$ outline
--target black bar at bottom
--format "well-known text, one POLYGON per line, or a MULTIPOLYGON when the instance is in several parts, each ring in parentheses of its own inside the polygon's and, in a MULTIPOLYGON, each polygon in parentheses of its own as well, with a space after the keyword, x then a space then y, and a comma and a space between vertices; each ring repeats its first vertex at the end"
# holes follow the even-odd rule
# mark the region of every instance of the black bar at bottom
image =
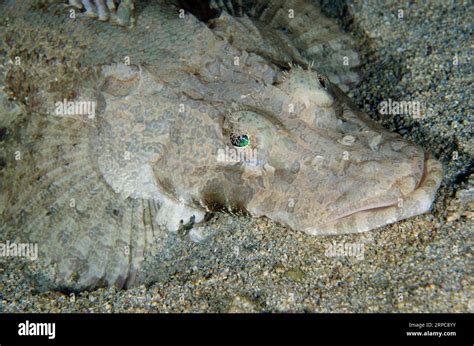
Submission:
POLYGON ((128 344, 132 345, 147 344, 274 344, 310 344, 314 345, 327 344, 359 344, 396 345, 400 344, 433 345, 441 344, 452 345, 472 345, 474 340, 472 330, 474 325, 471 314, 257 314, 253 315, 241 314, 220 315, 215 314, 57 314, 0 314, 0 345, 21 344, 128 344), (54 323, 54 338, 52 338, 52 326, 42 323, 54 323), (41 332, 46 335, 21 335, 41 332))

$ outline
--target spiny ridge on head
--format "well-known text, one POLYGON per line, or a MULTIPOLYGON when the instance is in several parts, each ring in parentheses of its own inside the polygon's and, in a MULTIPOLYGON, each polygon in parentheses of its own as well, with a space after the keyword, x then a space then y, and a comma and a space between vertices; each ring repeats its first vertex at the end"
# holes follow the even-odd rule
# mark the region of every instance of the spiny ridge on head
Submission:
POLYGON ((302 102, 307 106, 311 103, 317 105, 324 105, 331 104, 333 100, 332 96, 328 93, 327 89, 329 85, 329 81, 317 72, 309 69, 305 70, 300 67, 290 69, 290 71, 285 71, 282 75, 282 83, 278 85, 281 90, 302 102))

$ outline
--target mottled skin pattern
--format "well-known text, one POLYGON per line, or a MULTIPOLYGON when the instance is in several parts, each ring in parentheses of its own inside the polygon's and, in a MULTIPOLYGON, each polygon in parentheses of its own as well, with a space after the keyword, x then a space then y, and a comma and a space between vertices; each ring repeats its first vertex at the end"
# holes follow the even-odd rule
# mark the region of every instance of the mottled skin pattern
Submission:
POLYGON ((38 19, 33 30, 46 30, 42 23, 55 19, 60 22, 46 27, 54 35, 66 35, 70 41, 84 36, 88 45, 80 59, 85 66, 98 66, 94 78, 78 82, 75 99, 96 101, 96 115, 92 120, 81 114, 58 116, 53 111, 56 93, 42 93, 34 99, 43 114, 33 113, 13 126, 15 134, 6 145, 9 160, 4 177, 5 207, 2 214, 4 234, 16 239, 38 242, 42 257, 56 265, 54 280, 70 287, 94 287, 101 284, 123 286, 133 283, 145 252, 160 238, 163 230, 176 231, 182 224, 202 222, 206 211, 225 210, 243 210, 256 217, 266 216, 295 230, 315 234, 337 234, 362 232, 426 212, 430 207, 442 176, 441 164, 427 155, 419 146, 404 141, 400 135, 389 132, 355 109, 340 89, 316 71, 294 67, 283 70, 266 58, 235 47, 221 33, 217 34, 192 16, 181 19, 169 8, 155 4, 142 13, 133 30, 121 32, 100 23, 69 23, 48 13, 31 13, 25 6, 25 20, 38 19), (256 160, 219 160, 219 151, 228 148, 238 153, 256 149, 256 160), (231 136, 246 134, 251 142, 247 148, 234 148, 231 136), (120 63, 125 53, 130 57, 131 65, 120 63), (13 159, 16 149, 24 152, 21 160, 13 159))
MULTIPOLYGON (((231 208, 246 209, 252 216, 265 216, 288 225, 292 228, 314 234, 361 232, 426 211, 430 205, 441 175, 440 165, 435 160, 428 160, 421 148, 404 141, 399 135, 388 132, 342 102, 344 98, 338 90, 327 81, 319 82, 317 73, 295 69, 281 83, 250 79, 239 85, 241 92, 233 88, 226 88, 227 80, 220 78, 215 82, 198 80, 195 76, 182 76, 181 80, 186 87, 176 96, 176 87, 165 90, 164 81, 154 82, 150 72, 143 69, 137 71, 136 83, 147 81, 144 88, 138 88, 126 96, 106 98, 106 102, 111 105, 103 118, 107 122, 107 131, 101 131, 108 149, 110 160, 98 159, 104 175, 117 192, 137 197, 162 201, 162 195, 168 195, 165 204, 172 204, 161 221, 170 229, 177 229, 180 220, 187 221, 192 214, 201 221, 205 210, 214 209, 216 205, 231 208), (257 149, 257 162, 219 162, 217 149, 231 148, 229 123, 237 124, 238 129, 249 136, 252 149, 257 149), (211 97, 218 90, 224 99, 236 104, 229 112, 211 97), (187 106, 183 113, 173 114, 174 99, 187 106), (128 164, 122 156, 127 149, 135 159, 128 164), (144 164, 151 168, 149 177, 143 177, 144 164), (125 188, 121 178, 134 180, 125 188), (182 205, 189 207, 187 218, 182 205), (288 112, 291 104, 294 108, 294 112, 288 112), (243 99, 240 92, 248 94, 243 99)), ((276 71, 266 74, 278 79, 276 71)))

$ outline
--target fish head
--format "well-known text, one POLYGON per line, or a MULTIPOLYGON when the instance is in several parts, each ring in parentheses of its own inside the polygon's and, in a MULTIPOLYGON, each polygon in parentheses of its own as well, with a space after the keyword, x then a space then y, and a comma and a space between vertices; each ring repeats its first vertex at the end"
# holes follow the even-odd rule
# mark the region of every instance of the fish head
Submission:
POLYGON ((355 107, 339 88, 317 72, 295 68, 278 76, 273 84, 259 93, 258 102, 235 108, 226 115, 222 126, 223 149, 216 166, 221 178, 205 186, 203 193, 209 195, 209 190, 216 191, 218 185, 221 189, 221 204, 242 208, 254 216, 265 216, 293 228, 312 234, 334 234, 362 232, 426 212, 430 207, 442 177, 442 166, 419 146, 404 139, 398 134, 388 131, 355 107))

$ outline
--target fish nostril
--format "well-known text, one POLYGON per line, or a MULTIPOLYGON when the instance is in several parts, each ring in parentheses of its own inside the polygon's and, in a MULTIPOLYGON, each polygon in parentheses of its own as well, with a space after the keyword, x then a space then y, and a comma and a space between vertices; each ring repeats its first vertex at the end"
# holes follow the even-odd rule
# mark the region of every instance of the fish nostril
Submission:
POLYGON ((352 146, 356 140, 356 138, 354 136, 350 135, 346 135, 340 140, 338 142, 346 146, 352 146))

